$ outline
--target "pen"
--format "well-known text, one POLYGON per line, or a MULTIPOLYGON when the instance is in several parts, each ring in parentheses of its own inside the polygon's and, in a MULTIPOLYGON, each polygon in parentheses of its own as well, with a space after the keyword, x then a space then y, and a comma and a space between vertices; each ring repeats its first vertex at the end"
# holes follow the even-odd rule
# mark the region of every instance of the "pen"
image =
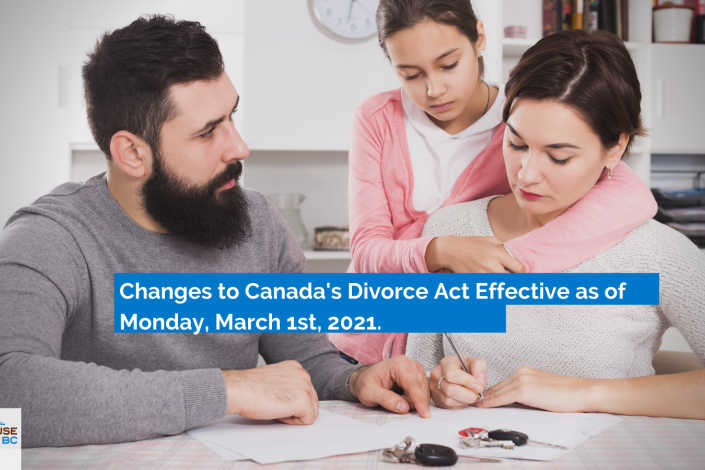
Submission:
MULTIPOLYGON (((471 374, 465 362, 460 354, 458 349, 455 344, 452 333, 444 333, 449 343, 460 361, 462 366, 466 373, 471 374)), ((481 391, 478 395, 482 403, 484 403, 484 397, 481 391)))

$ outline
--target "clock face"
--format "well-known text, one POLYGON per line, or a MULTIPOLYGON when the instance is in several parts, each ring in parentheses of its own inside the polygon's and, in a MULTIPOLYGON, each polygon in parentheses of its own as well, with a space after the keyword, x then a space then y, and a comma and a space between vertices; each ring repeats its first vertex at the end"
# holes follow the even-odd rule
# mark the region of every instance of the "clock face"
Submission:
POLYGON ((380 0, 309 0, 309 5, 315 23, 324 33, 336 39, 346 42, 360 42, 375 36, 377 32, 375 20, 375 14, 380 0))

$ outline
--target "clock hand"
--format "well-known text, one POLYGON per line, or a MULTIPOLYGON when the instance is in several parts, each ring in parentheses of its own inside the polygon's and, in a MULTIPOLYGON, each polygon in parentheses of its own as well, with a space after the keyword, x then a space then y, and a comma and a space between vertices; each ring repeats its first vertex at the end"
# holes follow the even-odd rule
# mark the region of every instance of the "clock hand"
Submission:
POLYGON ((364 7, 361 1, 357 0, 353 0, 353 1, 358 3, 356 4, 361 8, 369 15, 375 16, 368 10, 368 9, 364 7))
POLYGON ((351 0, 350 5, 348 17, 347 21, 348 23, 350 22, 352 9, 355 2, 355 0, 351 0))

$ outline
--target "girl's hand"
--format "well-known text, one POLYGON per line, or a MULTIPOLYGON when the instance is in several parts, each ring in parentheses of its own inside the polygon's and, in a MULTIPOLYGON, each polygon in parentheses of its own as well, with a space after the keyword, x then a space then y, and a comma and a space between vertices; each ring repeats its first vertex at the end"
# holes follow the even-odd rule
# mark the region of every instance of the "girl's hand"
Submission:
POLYGON ((533 407, 555 412, 586 412, 595 411, 595 407, 589 405, 595 398, 592 385, 596 382, 595 380, 564 376, 541 370, 528 366, 523 366, 512 375, 484 392, 485 402, 476 404, 477 407, 484 408, 496 407, 514 403, 518 403, 533 407))
POLYGON ((445 357, 435 369, 430 373, 429 384, 432 398, 436 405, 442 408, 456 409, 463 408, 478 401, 478 393, 482 391, 486 382, 487 370, 485 361, 479 358, 463 356, 472 375, 467 374, 462 368, 459 358, 454 355, 445 357))
POLYGON ((507 272, 520 273, 525 273, 524 266, 506 251, 501 240, 495 237, 472 237, 444 236, 433 239, 428 246, 425 255, 426 267, 431 273, 445 268, 457 273, 503 273, 507 272))

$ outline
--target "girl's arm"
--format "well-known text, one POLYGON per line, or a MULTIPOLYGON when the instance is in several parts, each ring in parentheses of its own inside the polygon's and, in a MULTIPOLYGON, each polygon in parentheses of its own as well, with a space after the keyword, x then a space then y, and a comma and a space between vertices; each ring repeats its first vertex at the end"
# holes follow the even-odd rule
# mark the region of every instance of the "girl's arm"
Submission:
POLYGON ((653 217, 657 210, 657 205, 649 189, 643 182, 626 164, 620 163, 614 169, 610 180, 605 172, 593 189, 563 214, 550 223, 525 235, 509 241, 505 244, 508 249, 524 266, 527 272, 561 272, 571 268, 613 247, 625 239, 631 231, 653 217))
POLYGON ((383 130, 374 122, 373 118, 365 115, 360 110, 356 110, 353 119, 349 164, 350 168, 349 185, 349 209, 352 259, 355 271, 361 273, 409 272, 420 273, 428 273, 424 259, 425 249, 434 237, 424 237, 408 240, 393 240, 394 230, 390 206, 403 204, 404 194, 392 195, 393 200, 389 200, 383 184, 382 175, 382 154, 384 150, 384 139, 383 130))

